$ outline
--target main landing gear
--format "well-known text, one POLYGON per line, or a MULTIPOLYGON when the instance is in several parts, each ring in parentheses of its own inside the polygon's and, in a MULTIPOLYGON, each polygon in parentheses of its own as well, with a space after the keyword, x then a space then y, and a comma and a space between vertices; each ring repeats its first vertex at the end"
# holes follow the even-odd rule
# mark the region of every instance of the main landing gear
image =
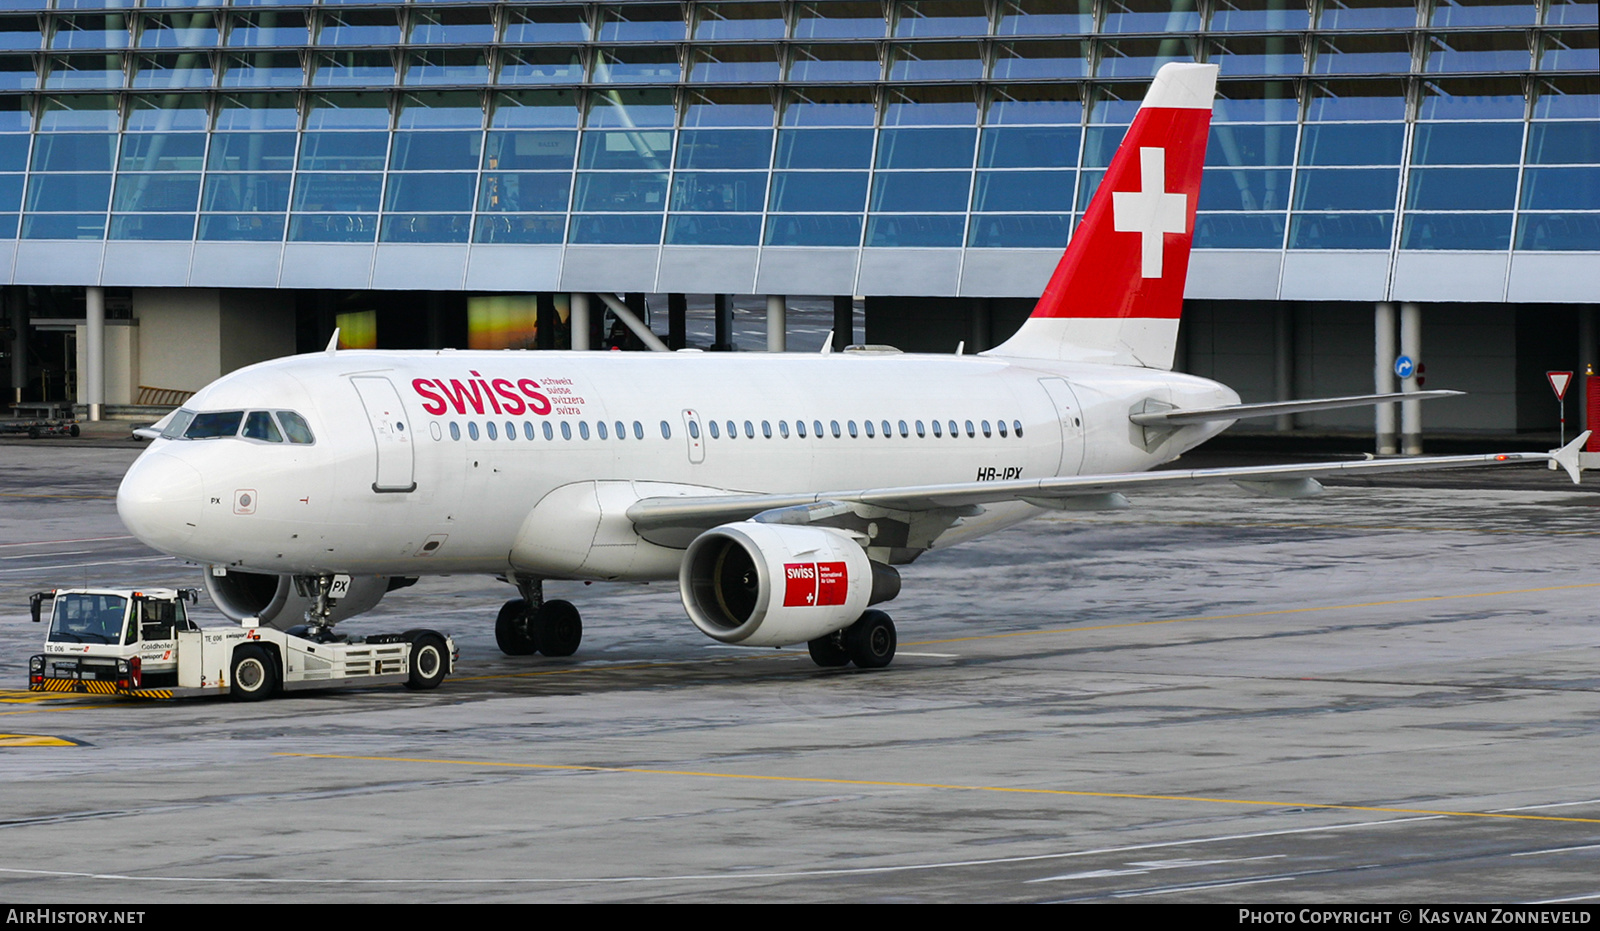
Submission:
POLYGON ((581 613, 570 603, 563 600, 544 601, 542 595, 542 583, 536 579, 517 578, 516 583, 523 597, 509 601, 502 607, 497 618, 495 631, 497 644, 504 654, 516 656, 538 653, 554 657, 570 656, 578 650, 582 637, 581 613))
POLYGON ((848 627, 808 642, 810 656, 817 665, 826 668, 837 668, 853 663, 859 668, 867 669, 888 667, 894 657, 897 645, 897 634, 892 620, 887 613, 877 610, 868 610, 854 623, 848 627))

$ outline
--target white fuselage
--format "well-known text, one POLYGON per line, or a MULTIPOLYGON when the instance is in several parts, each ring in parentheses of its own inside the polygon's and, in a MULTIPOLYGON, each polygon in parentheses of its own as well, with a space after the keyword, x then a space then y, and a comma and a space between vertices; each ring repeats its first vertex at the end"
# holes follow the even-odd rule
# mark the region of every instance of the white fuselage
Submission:
MULTIPOLYGON (((265 573, 340 573, 406 576, 462 572, 524 572, 548 578, 654 579, 675 577, 680 551, 643 543, 615 515, 640 496, 820 492, 1146 470, 1223 430, 1226 421, 1152 436, 1129 421, 1129 412, 1145 407, 1209 408, 1238 402, 1233 390, 1205 379, 1138 367, 991 357, 846 352, 832 355, 447 351, 340 351, 275 360, 232 373, 197 394, 185 407, 199 411, 294 410, 305 417, 316 437, 311 445, 244 439, 157 439, 129 471, 119 495, 119 512, 136 535, 159 550, 193 561, 265 573), (636 548, 615 558, 583 558, 603 546, 636 548)), ((992 505, 939 538, 940 547, 987 533, 1040 512, 1027 504, 992 505)))

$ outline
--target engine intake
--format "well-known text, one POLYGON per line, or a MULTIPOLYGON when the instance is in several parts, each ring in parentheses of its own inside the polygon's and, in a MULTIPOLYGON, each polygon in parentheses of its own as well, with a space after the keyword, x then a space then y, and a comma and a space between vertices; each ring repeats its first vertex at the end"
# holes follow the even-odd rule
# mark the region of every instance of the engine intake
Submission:
POLYGON ((849 535, 832 529, 745 521, 719 526, 700 535, 689 545, 680 567, 680 592, 688 615, 701 631, 719 642, 752 646, 780 646, 806 642, 841 629, 856 621, 869 604, 891 599, 899 592, 899 574, 891 567, 870 561, 861 547, 849 535))
MULTIPOLYGON (((224 615, 237 622, 257 617, 262 625, 284 630, 305 622, 304 614, 311 605, 310 599, 298 594, 291 575, 277 575, 230 570, 217 576, 209 566, 204 569, 204 588, 213 602, 224 615)), ((348 594, 334 603, 329 620, 335 622, 364 613, 375 607, 387 592, 415 581, 399 577, 377 576, 358 576, 352 578, 348 594)))

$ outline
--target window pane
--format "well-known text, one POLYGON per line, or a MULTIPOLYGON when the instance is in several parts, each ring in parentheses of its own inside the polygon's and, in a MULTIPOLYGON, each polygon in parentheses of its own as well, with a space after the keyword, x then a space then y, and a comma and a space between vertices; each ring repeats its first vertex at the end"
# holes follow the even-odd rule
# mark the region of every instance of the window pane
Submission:
POLYGON ((280 215, 245 214, 241 215, 201 215, 199 238, 204 241, 248 241, 277 242, 283 240, 286 225, 285 218, 280 215))
POLYGON ((1034 167, 1076 167, 1082 131, 1075 127, 1013 128, 988 128, 983 131, 978 159, 979 168, 1034 167))
POLYGON ((870 130, 784 130, 779 133, 774 167, 800 169, 851 168, 870 168, 874 133, 870 130))
POLYGON ((475 173, 395 173, 390 175, 384 206, 385 211, 470 211, 474 202, 477 177, 475 173))
POLYGON ((485 243, 560 244, 565 238, 565 217, 560 215, 532 216, 507 215, 503 216, 479 216, 474 236, 474 242, 485 243))
POLYGON ((1407 28, 1414 27, 1417 22, 1416 9, 1412 0, 1325 0, 1319 25, 1324 29, 1356 29, 1407 28))
POLYGON ((1290 249, 1357 249, 1386 250, 1390 249, 1393 214, 1296 214, 1291 221, 1290 249))
POLYGON ((471 219, 467 214, 426 214, 422 215, 385 215, 382 221, 379 239, 383 242, 449 243, 464 243, 468 241, 471 219))
POLYGON ((1537 19, 1538 5, 1534 0, 1435 0, 1430 20, 1432 26, 1533 25, 1537 19))
POLYGON ((1533 123, 1530 129, 1527 158, 1530 163, 1549 164, 1600 163, 1600 123, 1571 122, 1567 123, 1533 123))
POLYGON ((201 209, 208 211, 247 212, 281 212, 287 209, 290 189, 290 175, 286 173, 257 173, 253 174, 207 174, 201 209))
POLYGON ((477 132, 398 132, 393 134, 393 144, 390 155, 389 166, 391 170, 470 170, 478 167, 481 153, 482 134, 477 132))
POLYGON ((1509 246, 1512 224, 1512 214, 1408 214, 1403 222, 1400 248, 1416 250, 1504 250, 1509 246))
POLYGON ((676 41, 686 38, 686 28, 682 13, 676 4, 644 5, 631 5, 603 9, 599 38, 600 42, 625 41, 676 41))
POLYGON ((1211 215, 1200 214, 1195 218, 1194 248, 1215 248, 1244 249, 1249 248, 1282 249, 1286 221, 1282 214, 1231 214, 1211 215))
POLYGON ((302 173, 296 179, 293 204, 295 210, 351 212, 377 212, 383 180, 382 174, 352 173, 302 173))
POLYGON ((1087 34, 1093 32, 1094 22, 1093 0, 1007 0, 1002 6, 998 34, 1003 35, 1058 35, 1087 34))
POLYGON ((1072 171, 1010 171, 1006 172, 978 172, 972 209, 976 211, 1051 211, 1063 214, 1070 213, 1076 184, 1076 173, 1072 171))
POLYGON ((673 195, 671 209, 675 211, 760 212, 765 201, 767 175, 763 172, 680 172, 673 175, 673 195))
POLYGON ((783 212, 858 212, 864 209, 868 176, 866 172, 774 172, 769 210, 783 212))
POLYGON ((1014 248, 1062 248, 1066 245, 1071 228, 1069 215, 1057 215, 1036 216, 1016 215, 990 216, 977 215, 973 217, 970 226, 968 245, 975 247, 1014 248))
POLYGON ((507 8, 507 22, 504 41, 510 43, 522 42, 550 44, 587 41, 590 37, 586 10, 581 6, 539 7, 515 5, 507 8))
POLYGON ((296 138, 293 133, 217 133, 212 136, 207 167, 214 170, 248 171, 267 170, 289 170, 293 168, 296 138))
POLYGON ((1527 168, 1524 174, 1521 206, 1528 209, 1581 210, 1600 209, 1600 172, 1592 168, 1527 168))
POLYGON ((1211 130, 1206 155, 1206 166, 1271 166, 1292 164, 1297 128, 1292 125, 1247 126, 1231 125, 1214 126, 1211 130))
POLYGON ((99 240, 104 238, 106 229, 106 213, 92 214, 37 214, 24 216, 21 235, 23 239, 78 240, 99 240))
POLYGON ((795 34, 796 38, 880 38, 886 36, 886 22, 881 4, 872 0, 848 0, 841 2, 834 0, 819 0, 819 2, 798 4, 798 20, 795 34))
POLYGON ((1287 207, 1291 173, 1287 170, 1210 169, 1204 172, 1198 210, 1280 210, 1287 207))
POLYGON ((911 172, 907 173, 879 173, 873 178, 872 211, 902 212, 964 211, 967 207, 972 175, 968 172, 911 172))
POLYGON ((982 0, 904 0, 896 5, 894 35, 908 37, 941 36, 982 36, 988 33, 988 17, 982 0))
POLYGON ((104 211, 108 208, 111 185, 111 174, 73 174, 37 175, 29 177, 26 209, 30 211, 58 212, 77 212, 104 211))
POLYGON ((289 241, 328 242, 374 242, 377 230, 377 216, 346 214, 342 215, 297 215, 290 218, 289 241))
POLYGON ((667 173, 619 172, 615 173, 579 173, 573 207, 574 211, 662 211, 666 205, 667 173))
POLYGON ((479 211, 498 212, 563 211, 567 209, 571 185, 571 175, 567 173, 486 173, 481 182, 478 205, 479 211))
POLYGON ((1431 210, 1473 210, 1512 209, 1516 198, 1517 172, 1516 168, 1480 169, 1452 168, 1415 169, 1410 173, 1405 200, 1408 209, 1431 210))
POLYGON ((1200 23, 1194 0, 1108 0, 1103 30, 1109 33, 1146 33, 1190 31, 1198 31, 1200 23))
POLYGON ((577 132, 538 132, 530 133, 490 132, 486 141, 484 167, 490 169, 561 169, 570 170, 573 166, 577 143, 577 132))
POLYGON ((543 47, 539 48, 510 48, 502 51, 498 79, 501 84, 553 84, 582 82, 584 75, 583 63, 577 48, 543 47))
POLYGON ((128 134, 123 137, 121 157, 118 166, 120 170, 196 170, 200 168, 205 150, 207 136, 196 133, 172 133, 168 134, 128 134))
POLYGON ((769 131, 709 130, 684 130, 679 135, 675 167, 695 169, 715 169, 732 168, 767 169, 772 152, 773 134, 769 131))
POLYGON ((1300 156, 1301 165, 1386 165, 1399 163, 1405 127, 1400 124, 1340 124, 1336 125, 1309 125, 1305 127, 1300 156))
POLYGON ((673 136, 671 130, 663 131, 612 131, 584 133, 578 166, 588 169, 650 169, 665 170, 669 167, 673 136))
POLYGON ((762 217, 757 215, 676 215, 669 218, 667 230, 667 244, 684 245, 759 245, 762 217))
POLYGON ((860 244, 862 228, 861 217, 838 215, 788 216, 771 215, 768 219, 765 244, 781 246, 834 246, 855 247, 860 244))
POLYGON ((662 226, 662 217, 658 214, 645 216, 609 215, 577 216, 573 217, 570 241, 574 243, 603 244, 641 244, 654 245, 660 241, 662 226))
POLYGON ((1303 31, 1309 27, 1307 5, 1299 0, 1214 0, 1209 29, 1213 31, 1246 31, 1287 30, 1303 31))
POLYGON ((191 215, 136 214, 132 215, 113 215, 108 238, 112 240, 146 240, 185 241, 194 239, 195 218, 191 215))
POLYGON ((1524 214, 1519 220, 1516 248, 1522 250, 1600 251, 1600 214, 1524 214))
POLYGON ((1320 210, 1327 209, 1394 209, 1399 173, 1392 169, 1369 170, 1303 169, 1297 175, 1296 209, 1320 210))
POLYGON ((967 168, 973 164, 976 130, 969 128, 951 129, 885 129, 881 131, 875 167, 895 169, 956 167, 967 168))
POLYGON ((1413 137, 1412 164, 1516 164, 1522 143, 1523 127, 1520 123, 1423 123, 1416 126, 1413 137))
POLYGON ((302 170, 378 170, 384 167, 388 149, 389 135, 381 133, 313 133, 304 133, 299 166, 302 170))
POLYGON ((199 173, 152 173, 148 174, 122 174, 118 177, 112 207, 113 211, 146 212, 192 212, 196 209, 199 197, 200 177, 199 173))
POLYGON ((962 243, 965 224, 965 216, 903 216, 869 216, 866 246, 873 247, 959 247, 962 243))

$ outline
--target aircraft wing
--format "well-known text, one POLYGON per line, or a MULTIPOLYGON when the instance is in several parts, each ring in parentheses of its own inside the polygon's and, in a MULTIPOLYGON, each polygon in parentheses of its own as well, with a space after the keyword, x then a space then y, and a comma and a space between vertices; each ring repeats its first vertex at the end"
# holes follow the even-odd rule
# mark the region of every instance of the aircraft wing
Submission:
POLYGON ((1297 413, 1359 407, 1395 402, 1429 400, 1465 395, 1461 390, 1437 389, 1428 391, 1402 392, 1293 401, 1230 405, 1225 407, 1196 410, 1179 409, 1133 413, 1130 417, 1131 422, 1143 426, 1180 426, 1190 424, 1268 417, 1297 413))
POLYGON ((744 494, 642 498, 625 512, 640 532, 648 537, 652 531, 706 529, 724 523, 753 519, 773 523, 849 524, 847 516, 866 508, 912 515, 937 511, 951 518, 976 515, 981 505, 1015 501, 1056 509, 1095 509, 1127 506, 1121 493, 1140 489, 1231 482, 1258 492, 1285 497, 1299 497, 1320 491, 1319 477, 1439 470, 1530 462, 1554 462, 1564 468, 1575 483, 1579 481, 1577 454, 1590 434, 1586 432, 1561 449, 1545 453, 1518 452, 1474 455, 1372 459, 1295 464, 1070 476, 1039 479, 860 489, 798 494, 744 494))

